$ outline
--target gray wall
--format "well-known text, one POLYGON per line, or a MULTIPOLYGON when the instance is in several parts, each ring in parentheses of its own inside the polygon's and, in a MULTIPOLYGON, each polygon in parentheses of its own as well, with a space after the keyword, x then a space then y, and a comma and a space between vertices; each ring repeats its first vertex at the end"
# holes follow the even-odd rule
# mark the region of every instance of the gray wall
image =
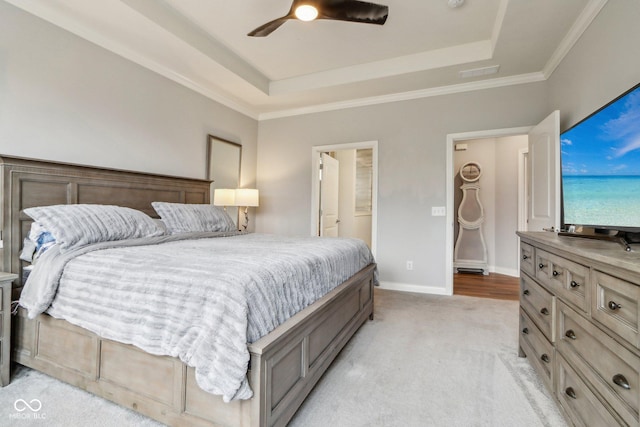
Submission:
POLYGON ((545 82, 359 108, 264 121, 259 125, 258 174, 262 200, 257 225, 257 230, 274 233, 306 235, 310 233, 311 146, 379 140, 379 175, 377 257, 381 280, 387 283, 418 286, 445 290, 445 258, 452 255, 445 253, 445 217, 431 217, 431 206, 446 206, 446 135, 453 133, 534 125, 548 115, 545 82), (406 260, 414 261, 414 270, 406 271, 406 260))
POLYGON ((622 93, 640 82, 640 0, 610 0, 564 59, 548 81, 550 110, 558 109, 561 113, 561 130, 566 129, 596 110, 622 93))
POLYGON ((379 140, 378 259, 382 281, 444 290, 445 218, 430 216, 431 206, 445 206, 446 134, 534 125, 554 109, 561 109, 563 129, 640 81, 640 3, 636 0, 610 0, 548 81, 537 83, 265 121, 259 123, 5 3, 0 1, 0 148, 2 154, 191 177, 205 177, 205 137, 209 133, 243 144, 243 186, 252 186, 258 173, 262 204, 257 210, 257 231, 306 235, 310 233, 311 146, 379 140), (414 260, 414 271, 405 270, 405 260, 414 260))
POLYGON ((4 2, 0 2, 0 154, 205 179, 206 136, 210 133, 243 145, 243 185, 249 186, 255 184, 257 122, 116 55, 109 52, 4 2))
POLYGON ((608 3, 547 82, 530 84, 358 108, 264 121, 259 126, 258 175, 262 198, 257 227, 263 231, 286 234, 309 234, 310 224, 311 146, 372 140, 379 140, 379 163, 378 260, 381 280, 385 282, 419 286, 429 290, 445 289, 445 218, 429 216, 431 206, 445 206, 445 149, 446 135, 452 133, 535 125, 555 109, 561 109, 563 127, 578 120, 640 80, 640 2, 633 0, 615 0, 608 3), (405 260, 414 260, 414 271, 405 270, 405 260))

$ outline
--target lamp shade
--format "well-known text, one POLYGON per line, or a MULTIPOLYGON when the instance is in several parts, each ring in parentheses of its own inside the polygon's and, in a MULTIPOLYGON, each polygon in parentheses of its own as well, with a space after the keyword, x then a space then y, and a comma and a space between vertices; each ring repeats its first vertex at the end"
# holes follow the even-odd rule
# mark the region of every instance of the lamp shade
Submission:
POLYGON ((256 189, 235 189, 235 206, 254 207, 259 206, 259 191, 256 189))
POLYGON ((219 206, 235 206, 235 189, 214 189, 214 205, 219 206))

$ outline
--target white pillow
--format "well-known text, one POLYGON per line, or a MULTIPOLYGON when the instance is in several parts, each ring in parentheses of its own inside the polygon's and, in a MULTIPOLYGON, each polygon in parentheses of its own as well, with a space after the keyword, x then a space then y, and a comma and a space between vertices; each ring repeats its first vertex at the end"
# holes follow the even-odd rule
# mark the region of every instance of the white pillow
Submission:
POLYGON ((155 223, 153 219, 141 211, 124 207, 108 205, 76 204, 26 208, 23 212, 42 225, 44 229, 51 233, 62 251, 97 242, 159 236, 165 234, 164 230, 155 223))
POLYGON ((219 232, 236 231, 237 229, 233 221, 226 211, 216 206, 208 204, 188 204, 161 202, 152 202, 153 207, 162 219, 170 233, 199 232, 219 232))

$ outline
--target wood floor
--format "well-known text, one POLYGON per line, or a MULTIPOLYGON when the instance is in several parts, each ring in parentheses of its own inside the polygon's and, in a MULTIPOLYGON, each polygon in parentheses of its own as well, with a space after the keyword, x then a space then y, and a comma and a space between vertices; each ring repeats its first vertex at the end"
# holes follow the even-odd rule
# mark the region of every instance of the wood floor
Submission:
POLYGON ((519 300, 519 278, 500 274, 492 273, 486 276, 482 274, 470 273, 456 273, 454 276, 454 294, 478 297, 508 300, 519 300))

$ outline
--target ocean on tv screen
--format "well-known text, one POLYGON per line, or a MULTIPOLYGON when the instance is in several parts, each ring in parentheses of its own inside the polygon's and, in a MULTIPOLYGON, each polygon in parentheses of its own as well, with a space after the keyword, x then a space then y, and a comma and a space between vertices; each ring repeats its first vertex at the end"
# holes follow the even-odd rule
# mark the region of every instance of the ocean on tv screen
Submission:
POLYGON ((564 223, 571 224, 631 227, 640 227, 640 176, 614 176, 563 176, 564 210, 564 223))
POLYGON ((640 227, 640 86, 636 86, 561 135, 561 147, 564 223, 569 224, 633 227, 640 227))

